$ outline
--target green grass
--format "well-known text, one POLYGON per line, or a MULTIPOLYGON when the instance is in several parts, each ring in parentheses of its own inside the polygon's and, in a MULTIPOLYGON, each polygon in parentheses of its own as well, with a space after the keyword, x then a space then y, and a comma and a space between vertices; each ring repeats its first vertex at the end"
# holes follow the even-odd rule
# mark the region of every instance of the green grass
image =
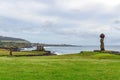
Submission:
POLYGON ((76 54, 63 55, 55 56, 46 56, 28 57, 12 57, 4 56, 0 57, 0 80, 120 80, 120 56, 118 55, 113 55, 105 53, 100 53, 94 52, 96 53, 90 52, 82 52, 84 53, 76 54))
POLYGON ((120 59, 120 55, 110 54, 109 54, 105 52, 102 53, 98 52, 93 52, 87 51, 85 52, 81 52, 80 56, 85 57, 83 58, 88 58, 101 59, 120 59))
MULTIPOLYGON (((45 52, 43 51, 22 51, 18 52, 20 51, 16 52, 12 51, 14 52, 12 52, 13 56, 18 55, 23 55, 36 54, 45 54, 45 52)), ((9 56, 9 52, 11 52, 9 50, 1 49, 0 50, 0 56, 9 56)))

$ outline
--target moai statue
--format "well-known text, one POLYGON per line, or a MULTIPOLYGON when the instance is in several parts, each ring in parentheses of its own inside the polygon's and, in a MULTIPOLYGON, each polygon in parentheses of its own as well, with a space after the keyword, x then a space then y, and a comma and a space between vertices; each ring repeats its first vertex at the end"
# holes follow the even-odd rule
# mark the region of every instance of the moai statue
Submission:
POLYGON ((45 50, 43 45, 37 45, 37 51, 44 51, 45 50))
POLYGON ((104 40, 105 36, 102 32, 102 34, 100 34, 100 39, 101 37, 100 42, 100 49, 101 51, 105 51, 104 44, 104 40))
POLYGON ((12 54, 13 48, 11 46, 9 50, 11 51, 9 52, 10 56, 14 55, 12 54))

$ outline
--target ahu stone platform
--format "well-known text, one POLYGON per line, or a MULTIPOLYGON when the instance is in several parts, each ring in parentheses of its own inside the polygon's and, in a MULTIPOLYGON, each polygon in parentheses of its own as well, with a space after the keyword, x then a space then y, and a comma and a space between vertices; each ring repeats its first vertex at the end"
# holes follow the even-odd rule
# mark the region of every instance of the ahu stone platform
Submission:
POLYGON ((108 53, 113 54, 120 55, 120 52, 118 51, 105 50, 106 51, 94 50, 94 52, 95 52, 108 53))

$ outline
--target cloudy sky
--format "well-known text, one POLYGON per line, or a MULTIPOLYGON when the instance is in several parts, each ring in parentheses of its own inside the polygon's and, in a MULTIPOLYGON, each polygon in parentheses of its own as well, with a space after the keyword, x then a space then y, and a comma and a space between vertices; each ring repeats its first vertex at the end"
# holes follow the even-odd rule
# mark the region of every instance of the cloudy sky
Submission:
POLYGON ((64 44, 64 43, 68 44, 87 45, 98 45, 99 43, 99 36, 102 32, 103 33, 107 36, 106 37, 105 41, 106 45, 120 45, 120 0, 0 0, 0 35, 21 38, 26 39, 32 42, 47 43, 64 44))

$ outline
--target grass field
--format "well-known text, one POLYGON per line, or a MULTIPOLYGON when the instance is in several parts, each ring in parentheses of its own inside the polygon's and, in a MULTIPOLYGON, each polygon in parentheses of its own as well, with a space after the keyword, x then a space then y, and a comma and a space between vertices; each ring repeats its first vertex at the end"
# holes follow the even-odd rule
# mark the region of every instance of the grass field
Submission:
MULTIPOLYGON (((55 56, 46 56, 28 57, 15 57, 1 56, 0 59, 0 80, 120 80, 120 55, 116 55, 104 53, 90 52, 82 52, 84 53, 76 54, 63 55, 55 56)), ((3 52, 4 54, 4 51, 3 52)))
MULTIPOLYGON (((13 56, 19 55, 23 55, 36 54, 45 54, 45 52, 43 51, 22 51, 18 52, 20 51, 16 52, 18 51, 14 51, 12 52, 13 56)), ((0 56, 9 56, 9 52, 11 52, 9 50, 1 49, 0 50, 0 56)))

